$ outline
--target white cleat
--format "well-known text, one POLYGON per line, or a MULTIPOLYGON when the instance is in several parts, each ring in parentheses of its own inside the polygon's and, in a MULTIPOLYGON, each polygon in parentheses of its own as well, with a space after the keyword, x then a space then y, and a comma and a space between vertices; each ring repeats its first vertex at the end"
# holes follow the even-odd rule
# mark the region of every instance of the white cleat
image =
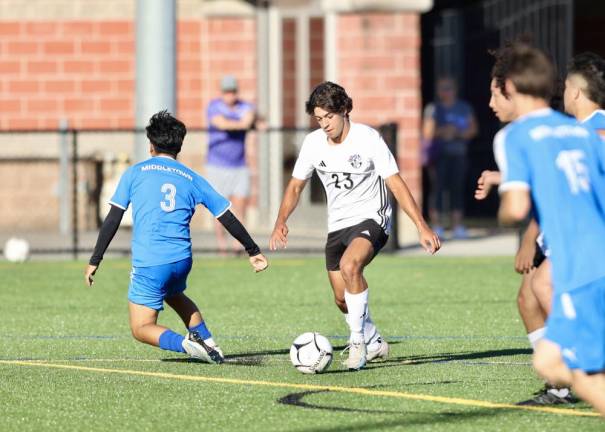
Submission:
POLYGON ((383 339, 379 337, 376 342, 372 343, 373 344, 368 345, 367 350, 366 361, 368 362, 377 361, 375 362, 385 361, 388 357, 390 348, 388 343, 383 339))
POLYGON ((189 355, 193 358, 199 359, 208 363, 217 364, 224 363, 224 356, 222 350, 216 345, 211 346, 204 341, 197 332, 190 332, 182 342, 182 346, 189 355))
POLYGON ((351 343, 349 347, 349 356, 345 363, 346 367, 350 370, 358 371, 366 365, 367 348, 365 342, 360 342, 358 343, 351 343))

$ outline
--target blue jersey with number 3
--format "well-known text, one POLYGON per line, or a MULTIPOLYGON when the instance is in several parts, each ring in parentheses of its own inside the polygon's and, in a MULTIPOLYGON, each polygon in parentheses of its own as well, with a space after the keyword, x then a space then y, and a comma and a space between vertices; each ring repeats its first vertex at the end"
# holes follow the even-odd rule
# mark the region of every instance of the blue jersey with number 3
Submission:
POLYGON ((132 202, 133 224, 132 249, 132 264, 136 267, 148 267, 176 262, 191 256, 190 221, 198 204, 202 204, 217 218, 230 207, 230 202, 213 189, 205 179, 181 163, 169 157, 153 157, 129 168, 122 176, 110 203, 125 210, 132 202))
POLYGON ((560 292, 573 290, 605 276, 605 248, 602 243, 605 238, 605 189, 603 143, 595 131, 580 124, 574 119, 549 109, 542 109, 533 112, 511 123, 497 134, 494 143, 494 152, 502 175, 501 192, 513 189, 525 189, 530 191, 537 218, 551 252, 552 272, 555 291, 560 292))

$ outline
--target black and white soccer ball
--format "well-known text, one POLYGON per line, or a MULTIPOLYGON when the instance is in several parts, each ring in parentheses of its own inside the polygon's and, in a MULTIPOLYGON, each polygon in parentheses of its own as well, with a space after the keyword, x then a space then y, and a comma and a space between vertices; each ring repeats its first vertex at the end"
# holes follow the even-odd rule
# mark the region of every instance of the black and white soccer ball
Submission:
POLYGON ((301 372, 307 374, 311 374, 320 373, 326 370, 331 364, 333 357, 333 349, 328 339, 318 333, 310 332, 306 332, 296 338, 290 348, 290 358, 293 365, 301 372))

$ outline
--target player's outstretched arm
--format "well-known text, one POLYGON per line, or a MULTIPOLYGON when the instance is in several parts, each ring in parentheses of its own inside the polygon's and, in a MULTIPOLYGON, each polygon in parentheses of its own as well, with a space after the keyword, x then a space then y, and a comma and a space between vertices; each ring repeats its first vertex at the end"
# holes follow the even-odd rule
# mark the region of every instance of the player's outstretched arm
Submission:
POLYGON ((428 252, 432 254, 436 253, 441 248, 440 240, 436 233, 430 228, 424 219, 420 210, 403 179, 398 174, 394 174, 386 179, 386 183, 389 189, 393 194, 402 210, 406 213, 417 227, 419 234, 419 241, 422 247, 428 252))
POLYGON ((217 219, 231 235, 242 244, 249 256, 250 263, 256 272, 264 271, 268 266, 267 260, 262 254, 260 249, 243 225, 231 211, 228 210, 217 219))
POLYGON ((288 228, 286 224, 287 220, 298 204, 302 191, 306 184, 306 180, 302 180, 292 177, 287 186, 285 191, 271 237, 269 243, 270 250, 276 250, 279 248, 286 248, 287 242, 288 228))
POLYGON ((104 254, 118 229, 125 210, 115 206, 112 204, 110 210, 101 227, 93 253, 85 270, 85 282, 87 286, 91 286, 94 282, 93 277, 101 262, 104 254))
POLYGON ((486 198, 489 194, 492 188, 500 184, 501 180, 501 175, 499 171, 484 170, 480 176, 477 181, 477 187, 475 191, 474 197, 478 200, 482 200, 486 198))

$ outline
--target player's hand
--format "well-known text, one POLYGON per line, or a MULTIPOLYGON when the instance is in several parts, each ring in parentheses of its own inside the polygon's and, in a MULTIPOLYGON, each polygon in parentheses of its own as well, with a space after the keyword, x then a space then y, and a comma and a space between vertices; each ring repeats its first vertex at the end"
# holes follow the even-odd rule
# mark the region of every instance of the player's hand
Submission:
POLYGON ((287 248, 287 236, 289 231, 287 225, 284 223, 276 223, 270 239, 269 244, 270 250, 276 250, 280 248, 287 248))
POLYGON ((477 181, 477 187, 475 191, 474 197, 478 200, 482 200, 486 198, 489 194, 493 186, 494 186, 500 183, 500 174, 498 171, 494 171, 484 170, 481 175, 477 181))
POLYGON ((263 254, 259 254, 248 258, 250 259, 249 260, 249 261, 253 268, 256 273, 260 272, 264 270, 268 267, 268 262, 266 258, 263 254))
POLYGON ((93 276, 95 275, 96 271, 98 268, 98 266, 88 264, 86 268, 84 274, 85 282, 87 286, 92 286, 94 283, 93 276))
POLYGON ((419 228, 419 240, 422 247, 429 253, 434 254, 440 249, 441 245, 440 239, 436 233, 427 225, 424 225, 419 228))
POLYGON ((533 262, 536 250, 536 246, 535 242, 522 242, 520 247, 515 257, 515 271, 520 274, 525 274, 530 272, 534 267, 533 262))

